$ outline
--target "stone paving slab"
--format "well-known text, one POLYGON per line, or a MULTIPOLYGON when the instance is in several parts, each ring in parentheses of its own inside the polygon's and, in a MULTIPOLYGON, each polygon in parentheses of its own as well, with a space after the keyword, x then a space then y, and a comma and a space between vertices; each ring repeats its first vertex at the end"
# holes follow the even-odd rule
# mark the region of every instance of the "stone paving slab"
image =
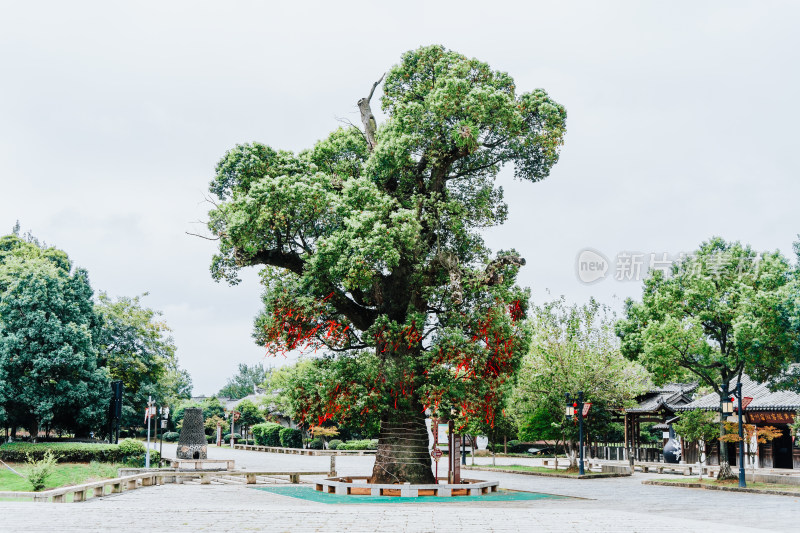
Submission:
MULTIPOLYGON (((81 504, 2 504, 2 526, 10 531, 42 532, 105 531, 213 531, 217 532, 252 531, 299 532, 314 531, 327 532, 429 532, 472 531, 601 532, 635 531, 644 532, 671 531, 706 532, 720 527, 712 522, 681 518, 660 520, 640 512, 601 509, 591 501, 559 500, 541 500, 530 502, 437 505, 433 504, 405 505, 394 504, 339 507, 304 501, 239 486, 187 486, 165 485, 130 492, 81 504)), ((725 524, 725 532, 771 531, 725 524)))
MULTIPOLYGON (((269 493, 238 485, 168 485, 146 488, 76 504, 0 503, 0 531, 53 532, 133 531, 140 532, 212 531, 216 532, 267 531, 384 532, 407 531, 533 531, 537 532, 672 531, 706 532, 711 531, 797 531, 800 523, 800 498, 712 491, 643 485, 640 481, 664 476, 636 473, 633 477, 581 480, 480 472, 481 476, 490 476, 505 488, 569 496, 580 499, 547 499, 523 502, 497 502, 434 504, 367 504, 356 506, 327 505, 269 493)), ((299 456, 210 448, 210 458, 234 458, 239 466, 253 470, 324 470, 329 458, 299 456)), ((356 475, 370 473, 374 457, 337 457, 337 469, 341 474, 356 475)), ((169 447, 165 444, 165 455, 169 455, 169 447)))

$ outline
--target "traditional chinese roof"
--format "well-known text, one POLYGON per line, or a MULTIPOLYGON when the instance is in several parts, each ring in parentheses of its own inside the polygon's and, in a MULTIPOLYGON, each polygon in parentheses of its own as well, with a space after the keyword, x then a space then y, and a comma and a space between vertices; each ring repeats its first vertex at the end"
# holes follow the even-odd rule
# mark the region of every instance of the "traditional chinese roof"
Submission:
POLYGON ((624 410, 629 413, 651 413, 659 411, 663 409, 674 411, 676 407, 688 403, 692 400, 691 394, 697 388, 698 383, 670 383, 651 390, 643 395, 637 397, 638 405, 634 407, 624 410))
MULTIPOLYGON (((742 396, 753 398, 752 402, 746 407, 745 411, 794 411, 800 409, 800 394, 789 391, 780 391, 774 392, 769 389, 767 384, 758 382, 745 375, 742 379, 742 396)), ((676 407, 681 411, 698 409, 718 411, 720 403, 719 395, 715 392, 699 398, 687 404, 676 407)), ((731 382, 730 386, 733 390, 738 384, 737 380, 731 382)))

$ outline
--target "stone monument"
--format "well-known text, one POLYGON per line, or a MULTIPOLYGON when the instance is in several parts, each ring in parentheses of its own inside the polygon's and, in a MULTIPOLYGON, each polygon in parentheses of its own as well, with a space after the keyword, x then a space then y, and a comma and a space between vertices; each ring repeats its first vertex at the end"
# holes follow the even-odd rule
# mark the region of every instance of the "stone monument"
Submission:
POLYGON ((207 459, 207 442, 204 429, 204 420, 202 409, 198 408, 186 408, 184 412, 184 416, 176 453, 176 458, 181 459, 207 459))

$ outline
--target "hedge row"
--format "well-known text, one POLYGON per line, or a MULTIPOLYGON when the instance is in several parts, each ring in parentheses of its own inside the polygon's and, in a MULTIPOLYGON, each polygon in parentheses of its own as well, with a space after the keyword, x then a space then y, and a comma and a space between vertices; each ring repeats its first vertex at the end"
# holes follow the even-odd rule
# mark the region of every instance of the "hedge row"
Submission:
POLYGON ((280 430, 279 437, 280 435, 280 443, 282 447, 293 448, 303 448, 303 436, 301 431, 299 430, 287 427, 280 430))
POLYGON ((281 446, 280 435, 280 431, 285 428, 278 423, 267 422, 251 426, 251 431, 255 440, 256 445, 265 446, 277 447, 281 446))
MULTIPOLYGON (((51 442, 39 443, 19 442, 7 443, 0 445, 0 461, 23 463, 29 456, 35 460, 42 460, 46 451, 51 450, 56 457, 58 462, 76 462, 80 463, 94 461, 110 463, 127 463, 133 466, 144 465, 145 459, 145 447, 142 442, 129 439, 125 439, 119 445, 109 444, 78 443, 66 442, 51 442)), ((160 457, 157 451, 151 450, 151 464, 158 464, 160 457)))
POLYGON ((336 449, 341 450, 377 450, 378 439, 365 439, 363 440, 353 440, 342 443, 338 445, 336 449))

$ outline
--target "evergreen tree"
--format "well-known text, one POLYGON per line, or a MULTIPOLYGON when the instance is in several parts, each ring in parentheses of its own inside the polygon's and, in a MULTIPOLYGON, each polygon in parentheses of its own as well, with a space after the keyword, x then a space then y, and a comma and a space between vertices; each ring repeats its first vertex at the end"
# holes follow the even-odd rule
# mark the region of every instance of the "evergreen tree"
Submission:
POLYGON ((482 229, 504 223, 508 209, 494 180, 503 165, 514 164, 516 178, 532 182, 546 178, 557 159, 565 131, 565 110, 541 89, 519 94, 510 75, 437 45, 408 52, 384 77, 382 107, 388 119, 379 126, 369 106, 380 79, 358 104, 364 128, 339 129, 310 149, 296 154, 255 143, 236 146, 220 162, 210 191, 219 198, 210 214, 209 228, 219 239, 219 253, 212 262, 213 277, 236 284, 239 267, 263 265, 264 310, 257 320, 256 339, 275 353, 291 350, 324 348, 332 356, 313 361, 321 380, 302 387, 299 415, 317 425, 334 418, 340 424, 375 417, 380 420, 379 450, 373 472, 374 482, 433 482, 423 411, 456 412, 458 429, 477 416, 489 421, 501 399, 501 385, 510 379, 529 340, 523 324, 528 293, 514 284, 522 259, 514 250, 491 254, 481 238, 482 229))

